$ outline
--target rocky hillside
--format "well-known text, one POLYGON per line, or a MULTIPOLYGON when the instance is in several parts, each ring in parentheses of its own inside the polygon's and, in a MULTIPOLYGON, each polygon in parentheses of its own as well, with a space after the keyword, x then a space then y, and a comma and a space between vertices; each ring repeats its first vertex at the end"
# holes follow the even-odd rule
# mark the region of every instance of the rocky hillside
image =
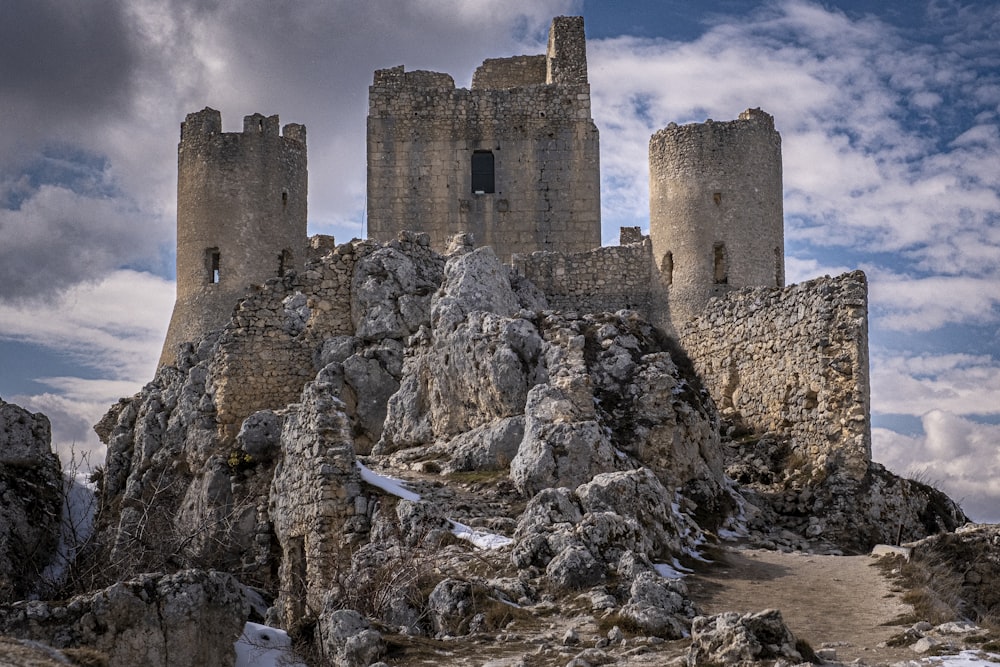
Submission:
POLYGON ((690 645, 692 665, 724 661, 713 632, 778 637, 745 659, 809 657, 774 616, 696 619, 699 613, 679 575, 700 562, 719 539, 741 538, 767 548, 841 553, 953 529, 966 521, 957 505, 928 487, 897 478, 873 463, 862 479, 801 460, 794 443, 771 434, 745 432, 723 421, 685 356, 673 341, 630 311, 592 314, 549 310, 543 294, 502 265, 489 248, 473 249, 459 240, 447 258, 433 253, 419 236, 406 235, 394 243, 346 243, 314 261, 303 275, 274 280, 240 303, 228 328, 185 347, 178 366, 162 368, 140 393, 115 405, 96 428, 108 447, 107 464, 95 473, 100 506, 95 533, 75 564, 64 595, 83 594, 67 604, 21 603, 0 610, 5 632, 57 646, 100 650, 111 664, 234 664, 232 642, 247 619, 289 631, 305 661, 337 665, 400 664, 568 664, 649 664, 690 645), (232 424, 231 396, 281 396, 272 379, 287 376, 292 358, 306 358, 309 370, 290 401, 275 399, 232 424), (349 272, 351 308, 325 306, 333 271, 349 272), (253 357, 262 377, 234 382, 238 349, 253 357))

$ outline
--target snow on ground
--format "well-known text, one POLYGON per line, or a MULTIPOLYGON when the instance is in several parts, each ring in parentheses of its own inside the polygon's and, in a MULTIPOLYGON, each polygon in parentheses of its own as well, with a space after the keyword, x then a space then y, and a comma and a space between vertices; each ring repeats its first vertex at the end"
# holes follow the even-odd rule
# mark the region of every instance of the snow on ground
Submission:
POLYGON ((288 634, 282 630, 259 624, 247 622, 239 639, 235 642, 236 658, 235 667, 305 667, 292 648, 292 643, 288 634))
POLYGON ((480 531, 455 521, 448 519, 452 526, 452 534, 461 539, 468 541, 478 548, 489 550, 501 548, 509 545, 514 541, 510 538, 482 531, 480 531))
POLYGON ((983 652, 972 650, 965 650, 955 655, 929 657, 917 660, 898 663, 893 667, 1000 667, 1000 654, 983 652))
POLYGON ((378 474, 368 468, 360 462, 356 461, 356 465, 360 472, 362 480, 385 491, 402 499, 418 503, 421 499, 420 495, 408 490, 403 486, 404 482, 396 479, 378 474))
POLYGON ((658 574, 667 579, 680 579, 685 578, 686 574, 674 568, 671 564, 659 563, 653 563, 653 567, 658 574))

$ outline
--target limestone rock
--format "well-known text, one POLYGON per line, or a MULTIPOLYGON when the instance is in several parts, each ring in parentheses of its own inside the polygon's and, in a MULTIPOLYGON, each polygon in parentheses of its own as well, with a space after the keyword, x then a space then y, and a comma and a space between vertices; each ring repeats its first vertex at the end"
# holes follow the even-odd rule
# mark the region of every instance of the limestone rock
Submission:
POLYGON ((470 582, 449 578, 441 581, 435 586, 428 598, 428 608, 436 635, 441 636, 458 636, 467 634, 470 620, 475 611, 474 586, 470 582))
POLYGON ((766 610, 761 612, 744 614, 729 612, 707 617, 702 616, 694 618, 691 631, 692 642, 688 656, 688 666, 723 664, 728 665, 752 665, 761 660, 784 658, 799 662, 803 659, 796 649, 796 639, 783 622, 780 612, 776 610, 766 610))
POLYGON ((369 622, 356 611, 347 609, 336 609, 322 612, 319 621, 319 630, 323 653, 328 660, 339 667, 369 667, 385 650, 385 644, 380 633, 372 628, 369 622))
POLYGON ((519 304, 512 290, 505 270, 491 247, 484 246, 467 253, 452 255, 444 268, 445 280, 432 305, 432 324, 436 330, 448 331, 460 322, 469 314, 476 311, 490 312, 502 316, 513 316, 519 309, 519 304))
POLYGON ((253 414, 244 421, 237 436, 237 444, 244 452, 255 460, 266 461, 272 460, 280 450, 280 438, 282 427, 282 418, 270 410, 263 410, 253 414))
POLYGON ((58 457, 50 450, 51 432, 48 418, 39 413, 33 414, 16 405, 0 400, 0 495, 3 501, 0 505, 0 600, 20 599, 36 588, 40 574, 54 553, 60 532, 63 495, 63 481, 58 457))
POLYGON ((393 244, 389 244, 360 259, 356 264, 351 285, 351 310, 356 336, 366 340, 378 340, 384 338, 403 338, 417 331, 421 325, 429 322, 431 296, 440 283, 442 260, 433 258, 428 250, 425 254, 427 261, 423 261, 393 244))
POLYGON ((484 470, 497 470, 506 468, 517 452, 524 435, 524 417, 519 415, 500 419, 473 429, 457 436, 448 443, 444 449, 449 453, 449 459, 442 467, 444 472, 484 470))
POLYGON ((171 575, 145 575, 63 603, 32 601, 0 606, 0 632, 46 643, 57 648, 88 647, 107 654, 109 667, 127 667, 142 665, 169 667, 180 664, 234 664, 234 642, 241 632, 251 606, 243 586, 232 576, 224 573, 187 570, 171 575))
POLYGON ((629 601, 622 607, 621 614, 630 619, 646 634, 669 639, 678 639, 685 636, 690 618, 694 616, 694 609, 687 597, 687 589, 681 581, 665 579, 654 572, 646 571, 637 575, 631 584, 629 601))

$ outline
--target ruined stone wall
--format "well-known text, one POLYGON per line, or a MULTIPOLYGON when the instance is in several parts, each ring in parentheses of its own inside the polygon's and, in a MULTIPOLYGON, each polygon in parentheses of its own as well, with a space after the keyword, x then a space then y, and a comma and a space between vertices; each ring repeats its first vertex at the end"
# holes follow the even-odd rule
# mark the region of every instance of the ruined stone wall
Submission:
POLYGON ((484 89, 493 89, 497 90, 546 83, 547 71, 547 58, 543 55, 519 56, 507 58, 486 59, 476 70, 473 76, 471 88, 475 90, 484 89))
POLYGON ((702 315, 680 329, 680 341, 723 414, 758 433, 773 432, 791 436, 806 458, 802 461, 821 471, 827 464, 835 465, 858 480, 866 473, 871 456, 870 405, 867 322, 867 281, 863 272, 856 271, 833 278, 822 278, 783 288, 746 288, 709 301, 702 315))
POLYGON ((303 267, 306 257, 307 162, 305 126, 289 123, 279 136, 279 117, 256 114, 245 117, 242 133, 222 133, 221 113, 208 108, 188 115, 182 126, 178 150, 177 251, 177 298, 160 360, 160 366, 174 364, 178 344, 197 340, 207 332, 223 327, 232 312, 232 306, 249 286, 303 267))
POLYGON ((776 287, 784 286, 784 263, 781 142, 771 116, 757 109, 749 109, 733 121, 669 126, 651 136, 649 148, 650 174, 650 234, 653 244, 653 252, 665 289, 669 292, 670 318, 675 328, 701 313, 710 298, 747 286, 776 287))
POLYGON ((608 246, 581 253, 537 252, 527 255, 515 255, 512 260, 514 269, 527 278, 544 293, 550 307, 556 310, 586 313, 613 312, 623 309, 632 309, 647 315, 651 308, 650 284, 654 271, 651 245, 648 238, 641 242, 629 245, 608 246))
POLYGON ((585 251, 600 245, 599 136, 591 116, 582 18, 560 16, 553 21, 543 80, 537 56, 486 61, 479 70, 472 89, 456 89, 450 75, 431 72, 406 72, 402 66, 376 72, 369 93, 368 140, 368 232, 371 239, 392 240, 402 229, 429 233, 434 250, 444 252, 451 237, 458 232, 471 232, 477 245, 489 245, 505 262, 513 254, 542 250, 585 251))
MULTIPOLYGON (((337 335, 362 335, 358 327, 359 290, 369 289, 371 280, 378 281, 385 276, 355 276, 358 263, 384 247, 376 242, 355 240, 338 246, 308 263, 301 273, 273 279, 254 289, 238 302, 231 319, 224 327, 209 367, 209 385, 213 391, 217 422, 223 442, 233 442, 243 420, 257 410, 279 409, 298 400, 303 388, 318 373, 317 359, 324 340, 337 335)), ((428 238, 413 234, 402 234, 388 246, 419 263, 429 255, 428 238)), ((317 255, 332 244, 331 237, 312 237, 310 250, 317 255)))
POLYGON ((314 354, 325 336, 353 333, 350 287, 358 246, 365 248, 367 244, 344 244, 320 259, 310 262, 302 273, 270 280, 240 301, 220 338, 210 365, 210 385, 214 390, 217 422, 224 440, 232 442, 244 418, 258 410, 280 408, 297 400, 305 384, 316 376, 314 354))

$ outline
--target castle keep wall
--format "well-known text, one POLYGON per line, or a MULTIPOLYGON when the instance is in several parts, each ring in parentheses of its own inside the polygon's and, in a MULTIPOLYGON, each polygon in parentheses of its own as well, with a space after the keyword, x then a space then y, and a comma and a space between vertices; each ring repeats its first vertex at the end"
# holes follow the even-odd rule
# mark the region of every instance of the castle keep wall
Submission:
POLYGON ((813 467, 820 471, 829 463, 859 479, 865 474, 871 457, 870 409, 867 320, 867 283, 864 273, 857 271, 834 278, 821 278, 782 289, 746 288, 709 301, 702 315, 680 329, 680 340, 724 416, 738 421, 755 432, 775 432, 791 436, 813 467))
POLYGON ((209 108, 188 115, 182 125, 178 153, 177 246, 177 298, 159 364, 173 364, 179 343, 195 340, 227 323, 234 305, 250 285, 302 268, 305 262, 307 189, 306 133, 303 125, 287 124, 279 136, 279 117, 256 114, 245 117, 242 133, 222 133, 221 113, 209 108))
POLYGON ((772 117, 758 109, 745 110, 736 121, 699 123, 681 126, 673 124, 651 136, 649 148, 650 174, 650 230, 654 257, 668 292, 671 320, 675 328, 701 313, 710 298, 746 286, 779 287, 784 285, 784 262, 781 151, 780 135, 775 131, 772 117))
POLYGON ((652 248, 649 239, 634 244, 602 247, 581 253, 537 252, 527 255, 515 255, 512 260, 513 269, 527 278, 546 295, 550 307, 556 310, 583 312, 615 312, 622 309, 631 309, 647 314, 651 309, 649 286, 653 279, 652 248))
POLYGON ((472 89, 456 89, 450 75, 431 72, 407 72, 401 67, 376 71, 369 93, 368 140, 368 236, 386 242, 405 229, 428 233, 434 250, 443 252, 454 233, 471 232, 477 245, 490 245, 504 262, 513 254, 542 250, 585 251, 600 245, 599 135, 590 115, 590 93, 586 75, 586 55, 582 17, 558 17, 553 21, 547 55, 486 60, 476 73, 472 89))

